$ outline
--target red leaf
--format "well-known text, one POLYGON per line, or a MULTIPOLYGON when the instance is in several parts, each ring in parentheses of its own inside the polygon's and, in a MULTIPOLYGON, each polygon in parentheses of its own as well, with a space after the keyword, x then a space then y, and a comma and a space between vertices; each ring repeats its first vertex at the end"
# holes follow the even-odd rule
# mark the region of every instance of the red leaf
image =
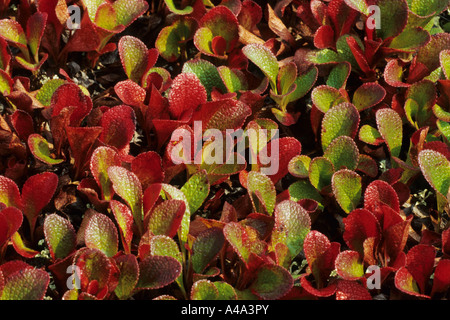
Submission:
POLYGON ((292 137, 284 137, 279 139, 275 139, 269 142, 258 154, 258 163, 264 171, 261 171, 270 177, 274 184, 275 184, 288 173, 288 165, 292 158, 300 154, 302 149, 301 143, 296 139, 292 137))
POLYGON ((373 300, 368 290, 362 285, 355 281, 343 280, 339 280, 337 284, 336 293, 336 300, 373 300))
POLYGON ((129 144, 134 136, 136 119, 134 111, 132 108, 126 105, 118 105, 120 106, 115 106, 103 114, 100 124, 103 129, 99 139, 103 142, 118 149, 119 151, 125 149, 129 144))
POLYGON ((433 282, 433 286, 431 295, 435 294, 436 293, 445 292, 450 286, 450 260, 446 259, 441 259, 438 264, 435 270, 433 282))
POLYGON ((195 74, 191 73, 182 73, 174 78, 168 97, 169 101, 169 109, 173 118, 177 119, 181 119, 184 113, 188 113, 194 111, 198 106, 207 101, 207 95, 206 90, 195 74))
POLYGON ((397 212, 401 211, 400 210, 400 206, 398 196, 392 186, 386 182, 381 180, 376 180, 369 184, 365 191, 364 198, 364 208, 372 212, 374 212, 376 208, 383 204, 387 205, 397 212))
POLYGON ((364 250, 364 243, 368 238, 373 238, 377 244, 381 236, 379 223, 374 215, 369 211, 365 209, 356 209, 351 212, 343 221, 345 226, 345 230, 343 236, 344 240, 349 247, 351 249, 356 251, 363 257, 365 253, 364 250))
POLYGON ((153 183, 162 183, 164 179, 164 172, 162 166, 162 161, 160 156, 158 153, 151 151, 147 152, 141 153, 135 158, 134 158, 131 164, 131 171, 136 174, 140 181, 142 185, 142 189, 145 190, 153 183))
POLYGON ((314 36, 314 44, 316 48, 321 49, 331 48, 335 46, 334 31, 332 27, 328 25, 324 25, 317 29, 317 30, 314 36))
POLYGON ((67 107, 75 107, 70 117, 70 126, 79 126, 84 117, 88 115, 92 109, 92 100, 87 96, 83 93, 79 86, 73 83, 67 83, 60 86, 54 93, 52 97, 50 107, 52 111, 52 117, 58 116, 63 109, 67 107))
POLYGON ((144 103, 146 96, 146 91, 136 83, 131 80, 125 80, 120 82, 119 82, 114 86, 114 90, 117 95, 122 101, 124 104, 136 107, 140 107, 142 103, 144 103))
POLYGON ((23 209, 23 206, 19 189, 16 183, 11 179, 4 176, 0 175, 0 203, 3 203, 7 207, 15 207, 19 209, 23 209))
POLYGON ((302 278, 301 276, 300 282, 301 286, 308 292, 313 295, 317 297, 328 297, 332 295, 336 292, 336 283, 332 283, 327 286, 323 288, 317 288, 309 281, 307 276, 303 276, 302 278))
POLYGON ((24 204, 24 214, 27 218, 30 225, 30 230, 34 231, 36 220, 43 208, 49 204, 55 192, 58 185, 58 176, 52 172, 46 172, 34 175, 27 179, 22 188, 22 200, 24 204))
POLYGON ((76 169, 76 179, 84 172, 82 171, 87 167, 97 140, 104 128, 98 127, 73 127, 67 126, 66 129, 67 136, 69 143, 71 152, 74 159, 74 165, 76 169))
POLYGON ((0 211, 0 249, 8 240, 8 239, 12 237, 15 232, 17 232, 21 225, 23 220, 23 216, 20 210, 11 206, 0 211))
POLYGON ((335 270, 335 260, 340 250, 340 244, 336 242, 331 243, 326 236, 316 230, 312 230, 306 237, 304 243, 304 250, 307 261, 316 282, 316 287, 320 289, 326 286, 327 280, 332 270, 335 270))
POLYGON ((165 235, 171 238, 175 236, 181 224, 186 208, 185 202, 182 200, 177 200, 173 199, 164 201, 155 207, 151 213, 149 217, 149 222, 148 227, 151 232, 155 235, 165 235))
POLYGON ((23 141, 27 141, 29 135, 33 133, 34 133, 34 125, 33 120, 29 113, 26 112, 19 109, 15 111, 11 117, 11 122, 20 139, 23 141))
POLYGON ((421 292, 424 293, 425 292, 426 284, 431 275, 433 271, 435 255, 436 255, 436 251, 433 246, 423 245, 419 244, 411 248, 408 252, 406 256, 406 267, 417 283, 421 292))

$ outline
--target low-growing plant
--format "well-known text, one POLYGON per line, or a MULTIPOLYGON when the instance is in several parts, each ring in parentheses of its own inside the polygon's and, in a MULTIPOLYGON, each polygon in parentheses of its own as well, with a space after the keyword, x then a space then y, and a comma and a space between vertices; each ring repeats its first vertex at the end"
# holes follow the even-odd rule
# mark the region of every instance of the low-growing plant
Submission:
POLYGON ((203 1, 84 0, 68 1, 40 1, 0 2, 0 299, 111 300, 145 299, 166 300, 328 299, 345 300, 403 299, 449 299, 450 290, 450 48, 448 0, 423 0, 203 1), (70 29, 71 8, 81 14, 78 27, 70 29))

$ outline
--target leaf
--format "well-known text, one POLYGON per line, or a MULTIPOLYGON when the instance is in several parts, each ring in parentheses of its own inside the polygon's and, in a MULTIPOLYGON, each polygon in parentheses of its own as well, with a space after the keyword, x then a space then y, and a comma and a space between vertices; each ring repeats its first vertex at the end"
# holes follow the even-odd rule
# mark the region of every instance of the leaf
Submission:
POLYGON ((139 267, 140 273, 138 282, 136 286, 139 289, 157 289, 162 288, 168 285, 176 280, 181 273, 182 269, 180 262, 175 259, 171 257, 165 256, 148 256, 143 260, 139 263, 139 267))
POLYGON ((193 11, 193 7, 189 6, 186 6, 182 9, 178 9, 175 4, 173 0, 164 0, 165 3, 167 7, 171 12, 176 14, 179 15, 187 15, 192 13, 193 11))
POLYGON ((359 159, 359 153, 358 148, 356 144, 352 138, 347 136, 340 136, 332 141, 324 153, 324 157, 331 161, 335 170, 338 170, 344 168, 351 170, 355 170, 357 168, 359 159))
POLYGON ((336 291, 336 300, 372 300, 372 297, 367 288, 355 281, 345 280, 339 280, 337 284, 336 291))
POLYGON ((321 141, 323 150, 325 151, 331 142, 336 138, 340 136, 348 136, 352 138, 355 137, 359 126, 360 118, 358 110, 350 103, 342 103, 338 105, 333 107, 326 112, 323 118, 322 122, 321 141))
MULTIPOLYGON (((439 33, 431 36, 431 40, 426 45, 422 47, 417 51, 417 55, 415 59, 415 63, 414 67, 418 64, 424 65, 427 69, 427 73, 422 76, 428 75, 432 71, 436 69, 440 66, 440 61, 439 56, 442 51, 450 49, 450 34, 446 33, 439 33)), ((410 83, 418 80, 413 78, 412 80, 408 79, 410 83)))
POLYGON ((248 175, 247 186, 248 192, 254 208, 255 212, 266 213, 271 216, 275 207, 276 197, 276 193, 274 185, 271 179, 267 176, 259 172, 251 171, 248 175))
POLYGON ((23 214, 26 216, 30 225, 30 230, 34 231, 36 221, 43 208, 49 204, 55 192, 58 185, 58 176, 52 172, 44 172, 44 173, 33 175, 27 179, 22 188, 22 199, 24 206, 23 214), (40 188, 41 186, 45 186, 45 188, 40 188))
POLYGON ((381 232, 379 224, 375 216, 371 212, 366 209, 355 209, 345 218, 343 220, 345 226, 345 230, 343 234, 343 238, 346 243, 350 249, 358 252, 360 257, 365 257, 365 241, 368 239, 375 239, 375 243, 377 243, 381 236, 381 232))
POLYGON ((62 163, 65 159, 54 159, 51 155, 49 144, 47 140, 38 134, 31 134, 28 138, 28 145, 33 156, 37 159, 45 163, 50 165, 54 165, 62 163))
POLYGON ((384 204, 390 207, 396 212, 400 212, 400 205, 398 196, 394 188, 388 183, 382 180, 375 180, 370 183, 367 187, 364 194, 364 208, 372 212, 374 212, 379 205, 384 204))
POLYGON ((311 160, 311 158, 305 155, 297 155, 291 159, 288 165, 288 167, 289 173, 295 177, 300 178, 306 178, 308 177, 309 167, 311 160))
POLYGON ((272 88, 276 88, 277 78, 279 70, 278 62, 275 56, 268 48, 263 45, 257 44, 247 44, 242 50, 245 56, 255 64, 269 79, 272 88))
POLYGON ((290 197, 290 200, 297 202, 304 199, 310 199, 315 201, 319 203, 320 208, 323 199, 318 190, 307 180, 301 180, 297 181, 290 185, 288 189, 290 197))
POLYGON ((402 121, 400 117, 396 111, 392 109, 385 108, 377 111, 376 114, 376 118, 378 130, 380 134, 383 138, 389 148, 392 157, 398 157, 400 154, 402 143, 403 132, 402 127, 402 121))
POLYGON ((13 81, 9 75, 9 74, 5 72, 6 71, 0 69, 0 94, 7 96, 11 94, 13 85, 13 81))
POLYGON ((272 232, 271 241, 271 245, 274 249, 279 242, 285 244, 289 249, 291 261, 303 250, 303 243, 306 236, 309 232, 311 227, 311 220, 307 211, 299 204, 290 200, 286 200, 279 203, 276 207, 274 215, 275 215, 275 224, 272 232))
POLYGON ((350 63, 349 63, 345 61, 345 62, 337 64, 336 66, 332 68, 328 76, 326 83, 327 86, 332 87, 336 89, 340 89, 345 87, 349 76, 351 71, 351 67, 350 63))
POLYGON ((117 23, 126 27, 127 27, 133 22, 140 16, 142 15, 148 10, 149 6, 147 2, 143 0, 117 0, 112 4, 116 12, 117 23))
POLYGON ((149 151, 147 152, 143 152, 138 155, 132 160, 131 165, 131 170, 139 179, 141 183, 143 190, 146 190, 151 184, 155 183, 159 183, 163 182, 164 178, 164 172, 162 166, 162 162, 161 158, 159 154, 153 151, 149 151))
POLYGON ((152 232, 155 235, 165 235, 171 238, 175 236, 179 228, 185 212, 185 202, 181 200, 175 200, 173 199, 164 201, 155 207, 151 213, 149 219, 148 230, 152 232))
POLYGON ((400 61, 396 59, 391 59, 387 64, 384 71, 384 78, 387 84, 394 87, 407 87, 410 85, 408 84, 403 82, 404 75, 404 71, 402 65, 400 61))
POLYGON ((336 270, 339 275, 346 280, 356 280, 362 278, 364 275, 364 266, 358 252, 349 250, 347 250, 340 253, 337 257, 335 262, 336 270))
POLYGON ((114 292, 120 300, 124 300, 129 298, 132 294, 132 292, 137 283, 139 276, 139 267, 138 262, 135 256, 131 254, 126 254, 114 258, 120 273, 117 286, 115 287, 114 292))
POLYGON ((316 157, 310 162, 309 173, 309 180, 314 187, 320 192, 326 187, 330 186, 332 177, 334 172, 335 172, 334 167, 330 160, 326 158, 322 157, 316 157))
POLYGON ((199 51, 208 55, 217 56, 223 56, 224 52, 229 52, 234 48, 234 43, 238 40, 239 36, 238 28, 239 24, 237 19, 230 9, 222 5, 220 5, 209 10, 199 21, 199 28, 194 36, 194 43, 199 51), (215 50, 215 43, 214 39, 222 39, 223 45, 223 50, 215 50), (205 35, 205 31, 208 30, 205 35))
POLYGON ((201 279, 203 280, 199 280, 194 283, 191 289, 190 298, 192 300, 217 300, 219 297, 219 293, 218 289, 214 284, 214 283, 209 280, 205 279, 201 279))
POLYGON ((293 279, 289 272, 282 267, 276 265, 266 264, 259 269, 256 275, 255 281, 251 284, 250 288, 252 292, 262 299, 269 300, 275 300, 280 298, 284 296, 293 286, 293 279))
MULTIPOLYGON (((19 254, 23 257, 28 259, 33 258, 41 252, 32 249, 28 247, 27 246, 24 242, 19 232, 15 232, 11 238, 11 241, 15 250, 19 254)), ((0 242, 1 244, 1 239, 0 242)))
POLYGON ((107 170, 108 175, 113 185, 114 190, 121 198, 125 200, 131 209, 135 222, 140 234, 144 233, 143 232, 143 205, 142 201, 143 196, 142 189, 140 182, 137 176, 133 173, 126 169, 122 167, 116 166, 110 166, 107 170))
POLYGON ((217 69, 221 77, 223 82, 227 88, 228 92, 238 92, 241 90, 247 90, 247 86, 248 86, 246 78, 242 72, 237 69, 230 69, 229 67, 225 66, 219 66, 218 69, 217 69))
POLYGON ((313 103, 318 109, 324 113, 326 113, 329 109, 342 103, 347 102, 346 100, 336 88, 329 86, 325 85, 321 85, 314 88, 311 94, 311 98, 313 103))
POLYGON ((251 227, 242 225, 238 223, 234 222, 230 222, 226 224, 223 230, 226 240, 230 243, 234 250, 239 256, 247 265, 249 264, 251 255, 255 255, 258 256, 262 254, 266 251, 267 247, 266 243, 257 239, 256 234, 256 230, 251 227))
POLYGON ((450 50, 444 50, 442 51, 441 51, 439 56, 440 58, 440 62, 442 70, 444 73, 446 78, 449 79, 450 79, 450 50))
POLYGON ((312 230, 307 235, 304 242, 304 252, 310 269, 316 282, 316 287, 320 289, 324 287, 331 272, 335 268, 334 263, 340 249, 339 243, 329 241, 327 237, 318 231, 312 230))
POLYGON ((101 213, 97 213, 90 217, 87 225, 85 231, 85 239, 86 247, 91 248, 97 249, 101 251, 108 257, 113 257, 117 253, 118 249, 118 237, 117 230, 114 224, 109 217, 101 213))
POLYGON ((135 37, 131 36, 123 36, 119 41, 118 45, 118 49, 122 64, 124 68, 126 74, 129 79, 139 84, 140 83, 145 72, 149 69, 155 64, 158 57, 158 52, 154 49, 148 50, 146 45, 139 39, 135 37))
POLYGON ((121 203, 115 200, 110 200, 110 207, 112 211, 119 228, 122 243, 124 250, 128 255, 131 251, 131 244, 133 237, 133 216, 131 211, 128 206, 121 203))
POLYGON ((421 27, 412 27, 410 26, 403 30, 403 32, 393 39, 389 46, 389 47, 405 51, 413 51, 427 44, 431 39, 430 33, 421 27))
POLYGON ((143 88, 138 84, 131 80, 125 80, 119 82, 114 86, 114 90, 117 95, 121 101, 125 104, 136 107, 140 107, 144 102, 146 96, 146 92, 144 88, 143 88))
POLYGON ((227 90, 225 86, 215 65, 208 61, 201 59, 193 59, 188 61, 183 64, 182 73, 194 73, 198 78, 207 91, 208 99, 210 96, 213 88, 215 88, 222 92, 226 92, 227 90))
POLYGON ((218 228, 214 227, 213 228, 209 228, 200 233, 195 239, 192 246, 192 253, 191 258, 194 272, 201 274, 210 263, 218 254, 223 247, 225 240, 222 230, 218 228))
POLYGON ((98 185, 101 189, 102 194, 102 198, 107 201, 111 200, 114 193, 112 182, 109 177, 108 172, 108 168, 112 166, 117 166, 121 164, 116 151, 109 147, 104 147, 102 146, 95 149, 91 157, 90 164, 90 169, 93 176, 98 185))
POLYGON ((104 113, 100 121, 100 126, 104 129, 100 135, 99 140, 110 146, 117 148, 118 150, 122 150, 128 146, 134 136, 136 117, 133 108, 126 105, 121 105, 113 107, 104 113))
POLYGON ((352 102, 359 112, 360 111, 373 107, 382 102, 386 95, 386 91, 382 86, 378 84, 373 82, 374 83, 365 83, 356 89, 354 93, 352 102))
POLYGON ((185 18, 176 20, 172 25, 163 28, 159 33, 157 38, 155 42, 155 47, 159 52, 162 57, 169 62, 175 61, 181 56, 183 48, 186 42, 194 37, 195 32, 197 29, 198 25, 197 21, 191 18, 185 18))
POLYGON ((47 20, 47 14, 42 12, 36 12, 28 19, 26 29, 26 34, 27 40, 31 55, 33 56, 37 63, 39 59, 38 52, 39 54, 39 48, 46 24, 47 20))
MULTIPOLYGON (((0 295, 0 300, 42 300, 47 290, 50 280, 48 273, 43 270, 34 268, 24 263, 24 266, 5 276, 5 282, 0 295)), ((14 260, 1 266, 0 273, 2 269, 6 269, 8 264, 14 263, 14 260)))
POLYGON ((210 189, 210 185, 208 180, 207 175, 205 170, 201 170, 190 177, 188 181, 182 186, 181 191, 185 194, 187 201, 189 204, 190 212, 195 213, 202 205, 205 200, 209 194, 210 189))
POLYGON ((9 240, 20 228, 23 220, 22 214, 20 210, 14 207, 8 207, 0 210, 0 248, 2 248, 9 240))
POLYGON ((23 205, 19 189, 17 185, 14 181, 7 177, 0 175, 0 203, 3 203, 7 207, 15 207, 19 209, 23 209, 23 205))
POLYGON ((450 184, 450 163, 447 159, 443 154, 436 151, 427 149, 428 150, 422 150, 419 154, 418 159, 421 171, 428 182, 435 190, 441 194, 446 197, 449 192, 450 184))
POLYGON ((192 112, 202 104, 207 101, 207 93, 199 78, 194 73, 181 73, 175 77, 172 83, 172 86, 168 96, 169 102, 169 110, 173 118, 177 119, 181 119, 183 114, 188 112, 192 112))
POLYGON ((335 196, 337 201, 343 210, 348 213, 355 209, 358 205, 360 201, 362 192, 361 178, 358 174, 353 171, 344 169, 338 171, 333 175, 332 179, 332 183, 333 193, 335 196))
POLYGON ((76 234, 74 229, 70 221, 56 214, 49 214, 45 219, 44 224, 44 228, 45 238, 50 251, 50 253, 53 259, 62 259, 66 257, 75 250, 76 246, 76 234))
POLYGON ((191 213, 187 199, 183 192, 175 187, 171 185, 167 184, 162 184, 162 190, 165 194, 168 199, 182 200, 185 204, 185 211, 181 222, 181 226, 179 230, 179 234, 178 235, 182 242, 186 242, 189 231, 191 213))
POLYGON ((384 0, 380 0, 376 2, 380 9, 380 22, 381 28, 376 30, 375 29, 377 36, 384 40, 385 39, 399 35, 403 30, 406 26, 408 17, 408 5, 406 0, 396 1, 384 0), (394 11, 396 14, 392 14, 394 11))
POLYGON ((89 96, 87 96, 79 86, 74 83, 69 82, 61 85, 55 90, 52 96, 51 100, 50 107, 52 111, 52 117, 58 116, 66 107, 74 107, 74 109, 70 116, 70 126, 78 126, 85 117, 89 114, 92 109, 92 101, 89 96))
POLYGON ((359 139, 363 142, 372 145, 377 146, 385 142, 383 138, 378 131, 378 130, 367 124, 366 124, 362 126, 361 127, 359 133, 359 139))
POLYGON ((13 43, 18 46, 22 50, 27 47, 27 40, 26 35, 21 26, 18 22, 11 19, 2 19, 0 22, 0 31, 1 37, 8 41, 13 43))

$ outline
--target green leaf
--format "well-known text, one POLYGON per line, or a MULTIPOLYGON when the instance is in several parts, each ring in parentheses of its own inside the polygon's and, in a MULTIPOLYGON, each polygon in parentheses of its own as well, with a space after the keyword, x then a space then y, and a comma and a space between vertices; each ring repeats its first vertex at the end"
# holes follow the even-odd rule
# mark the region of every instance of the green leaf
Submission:
POLYGON ((403 31, 406 26, 408 18, 408 5, 406 1, 378 0, 377 5, 380 9, 380 22, 381 28, 375 30, 378 37, 384 40, 385 39, 399 35, 403 31))
POLYGON ((337 64, 335 67, 334 66, 331 70, 328 76, 326 83, 326 85, 334 88, 337 89, 345 88, 347 81, 351 71, 351 67, 350 63, 346 62, 345 62, 337 64))
POLYGON ((182 9, 178 9, 175 4, 173 0, 164 0, 165 3, 167 7, 171 12, 176 14, 179 15, 187 15, 192 13, 193 11, 193 7, 189 6, 186 6, 182 9))
POLYGON ((117 230, 114 224, 110 218, 103 214, 98 213, 91 216, 86 227, 85 232, 85 242, 87 247, 97 249, 101 251, 108 257, 113 257, 118 251, 118 237, 117 230))
POLYGON ((347 136, 340 136, 332 141, 324 153, 324 157, 330 160, 336 170, 344 168, 351 170, 355 170, 357 168, 359 159, 359 151, 357 146, 353 139, 347 136))
POLYGON ((40 102, 45 106, 50 106, 52 97, 57 88, 58 88, 66 82, 62 79, 51 79, 44 83, 44 84, 39 90, 36 95, 36 99, 40 102))
POLYGON ((322 157, 316 157, 311 161, 309 169, 309 179, 312 185, 320 192, 326 187, 331 185, 331 179, 333 175, 334 171, 334 167, 330 160, 326 158, 322 157))
POLYGON ((247 86, 248 86, 245 76, 239 70, 235 69, 231 69, 226 66, 220 66, 219 68, 218 66, 218 71, 221 77, 223 82, 227 88, 228 92, 237 92, 241 90, 247 90, 247 86))
POLYGON ((203 272, 208 265, 218 254, 222 248, 224 244, 225 240, 222 230, 218 228, 212 227, 214 228, 209 228, 200 233, 195 239, 192 246, 192 254, 191 259, 194 271, 199 274, 203 272))
POLYGON ((251 291, 255 294, 262 299, 269 300, 273 300, 278 299, 284 296, 293 286, 293 279, 289 272, 285 268, 275 265, 266 264, 259 269, 256 275, 256 279, 255 280, 250 287, 251 291))
POLYGON ((140 270, 138 283, 137 283, 136 287, 140 289, 157 289, 162 288, 168 285, 176 280, 180 276, 182 269, 180 262, 175 259, 171 257, 165 256, 149 256, 142 260, 139 264, 139 270, 140 270))
POLYGON ((139 269, 138 262, 136 258, 133 254, 127 254, 125 255, 121 255, 115 258, 115 261, 120 273, 117 286, 115 287, 114 292, 119 299, 123 300, 127 299, 131 296, 139 278, 139 269))
POLYGON ((186 242, 189 231, 191 213, 187 199, 183 192, 175 187, 169 184, 162 184, 162 193, 165 194, 166 198, 170 199, 181 200, 185 202, 185 211, 181 222, 181 226, 178 233, 179 239, 184 242, 186 242))
POLYGON ((247 187, 255 212, 266 213, 272 215, 273 211, 275 207, 276 197, 276 192, 275 187, 271 179, 266 175, 256 171, 252 171, 248 174, 247 187))
POLYGON ((33 156, 37 159, 45 163, 50 165, 54 165, 62 163, 65 159, 56 159, 52 157, 48 141, 39 134, 31 134, 28 138, 28 145, 33 156))
POLYGON ((297 202, 304 199, 311 199, 317 201, 323 209, 322 201, 323 203, 323 198, 315 187, 307 180, 301 180, 295 182, 289 186, 288 191, 289 189, 290 200, 297 202))
POLYGON ((376 83, 365 83, 357 88, 353 96, 352 102, 359 112, 372 107, 380 103, 385 98, 386 92, 384 88, 380 85, 376 83))
POLYGON ((121 61, 124 68, 126 74, 129 79, 139 84, 143 75, 147 68, 149 61, 149 51, 144 43, 140 40, 132 36, 124 36, 119 40, 118 47, 121 61))
POLYGON ((193 38, 198 25, 196 20, 189 18, 177 19, 172 25, 163 28, 160 32, 155 42, 155 47, 159 52, 162 57, 166 60, 170 62, 176 61, 180 57, 182 52, 182 48, 185 46, 187 41, 193 38))
POLYGON ((359 138, 362 142, 373 145, 377 146, 383 143, 384 143, 384 141, 378 130, 369 125, 366 124, 361 127, 359 133, 359 138))
POLYGON ((436 151, 426 149, 428 150, 422 150, 419 154, 418 159, 421 171, 426 179, 433 188, 442 195, 446 197, 448 195, 450 186, 450 163, 446 157, 442 154, 436 151))
POLYGON ((50 277, 46 271, 40 269, 36 269, 27 265, 26 267, 12 272, 8 277, 5 282, 0 293, 0 300, 42 300, 47 290, 50 281, 50 277))
POLYGON ((323 150, 325 151, 331 142, 336 138, 340 136, 347 136, 354 138, 356 135, 359 125, 360 120, 360 116, 358 110, 350 103, 342 103, 338 105, 333 107, 326 112, 323 118, 322 122, 321 141, 323 150))
POLYGON ((322 85, 314 88, 311 94, 312 101, 315 106, 321 111, 325 113, 331 108, 341 103, 346 102, 346 100, 341 94, 338 89, 326 85, 322 85))
POLYGON ((192 287, 190 296, 191 300, 217 300, 219 297, 219 292, 217 288, 214 284, 214 283, 209 280, 205 279, 203 279, 195 282, 192 287))
POLYGON ((261 70, 269 79, 272 89, 276 92, 277 75, 278 77, 279 67, 277 59, 273 53, 268 48, 263 45, 259 44, 247 44, 242 50, 245 56, 257 66, 258 66, 261 70))
POLYGON ((271 238, 271 245, 273 250, 278 243, 284 243, 289 249, 291 261, 303 250, 303 243, 306 236, 309 232, 311 227, 311 220, 307 211, 299 204, 290 200, 285 200, 277 205, 275 211, 275 223, 271 238))
POLYGON ((208 180, 206 170, 201 170, 190 177, 188 181, 187 181, 180 190, 184 193, 189 204, 190 212, 195 213, 201 206, 207 197, 209 193, 210 189, 210 185, 208 180))
POLYGON ((44 224, 44 228, 45 238, 50 251, 50 253, 53 259, 61 259, 66 257, 75 250, 76 246, 76 234, 74 229, 71 223, 66 219, 56 214, 49 214, 45 219, 44 224))
POLYGON ((225 86, 215 65, 208 61, 201 59, 193 59, 195 60, 190 60, 183 64, 182 73, 194 73, 199 79, 207 91, 209 97, 213 88, 216 88, 224 93, 227 92, 226 86, 225 86))
POLYGON ((131 209, 135 222, 138 228, 140 234, 143 234, 143 208, 142 197, 143 197, 141 184, 138 178, 135 174, 128 170, 122 167, 116 166, 110 166, 107 170, 108 175, 113 185, 114 190, 122 199, 126 201, 128 205, 131 209))
POLYGON ((155 207, 150 214, 149 220, 148 229, 152 234, 157 235, 165 235, 171 238, 175 236, 181 224, 185 211, 186 206, 184 201, 180 200, 170 199, 162 202, 155 207))
POLYGON ((355 280, 359 279, 364 276, 364 266, 360 257, 359 253, 355 251, 348 250, 340 253, 337 257, 335 263, 337 273, 346 280, 355 280))
POLYGON ((289 173, 295 177, 300 178, 307 178, 309 174, 309 167, 311 160, 311 158, 305 155, 297 155, 291 159, 288 165, 288 167, 289 173))
POLYGON ((360 203, 362 191, 361 178, 358 174, 353 171, 344 169, 338 171, 333 175, 332 179, 332 183, 333 193, 337 201, 341 207, 346 213, 350 213, 352 211, 357 208, 358 204, 360 203))
POLYGON ((446 79, 450 80, 450 50, 442 50, 440 54, 440 61, 441 67, 445 75, 446 79))
POLYGON ((90 166, 90 170, 101 190, 103 199, 107 201, 111 200, 114 193, 112 182, 109 177, 108 172, 108 168, 112 166, 117 166, 121 164, 117 152, 113 149, 109 147, 104 147, 102 146, 95 149, 91 157, 90 166))
POLYGON ((296 86, 295 90, 286 97, 284 103, 287 104, 295 101, 305 96, 311 89, 317 80, 318 74, 318 70, 315 66, 305 73, 300 75, 295 79, 294 84, 296 86))
POLYGON ((237 295, 235 290, 231 285, 226 282, 222 281, 217 281, 213 283, 216 287, 219 293, 217 300, 228 300, 226 301, 233 300, 237 300, 237 295))
POLYGON ((402 145, 402 139, 403 135, 402 126, 402 122, 401 118, 396 111, 392 109, 385 108, 377 111, 376 116, 378 131, 385 141, 391 153, 391 157, 398 157, 400 153, 402 145))

